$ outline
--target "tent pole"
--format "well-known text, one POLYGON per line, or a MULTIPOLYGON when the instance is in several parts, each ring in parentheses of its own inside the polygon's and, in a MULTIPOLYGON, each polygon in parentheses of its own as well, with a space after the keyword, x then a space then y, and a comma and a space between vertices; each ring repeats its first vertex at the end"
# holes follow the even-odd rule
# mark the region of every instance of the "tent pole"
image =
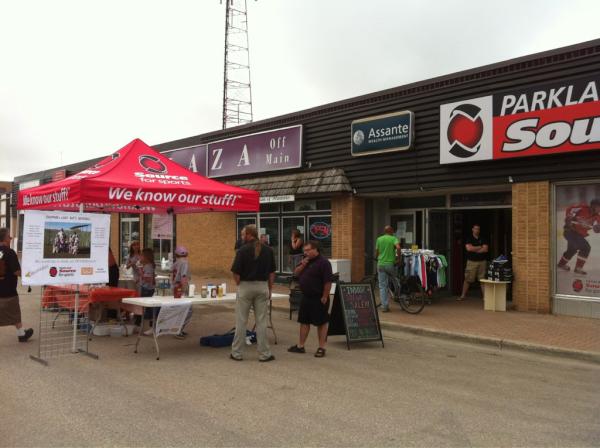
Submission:
MULTIPOLYGON (((77 346, 77 334, 78 320, 80 297, 80 286, 81 285, 77 284, 75 294, 75 308, 73 314, 73 337, 72 352, 75 353, 78 351, 77 346)), ((79 203, 79 213, 83 213, 84 207, 83 203, 79 203)))

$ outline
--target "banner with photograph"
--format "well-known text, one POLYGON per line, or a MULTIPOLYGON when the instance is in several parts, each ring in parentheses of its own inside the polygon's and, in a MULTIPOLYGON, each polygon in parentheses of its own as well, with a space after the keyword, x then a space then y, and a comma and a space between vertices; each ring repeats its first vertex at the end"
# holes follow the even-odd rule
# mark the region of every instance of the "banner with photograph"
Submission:
POLYGON ((556 245, 556 294, 600 299, 600 184, 556 185, 556 206, 555 229, 556 245))
POLYGON ((24 219, 22 255, 22 285, 81 284, 108 283, 108 258, 110 223, 110 215, 104 214, 35 211, 24 212, 24 219))

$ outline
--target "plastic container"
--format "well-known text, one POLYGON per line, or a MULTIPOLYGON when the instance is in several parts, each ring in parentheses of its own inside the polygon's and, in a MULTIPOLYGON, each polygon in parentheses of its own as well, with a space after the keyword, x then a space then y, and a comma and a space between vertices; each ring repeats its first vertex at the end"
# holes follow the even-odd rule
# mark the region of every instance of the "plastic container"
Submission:
POLYGON ((124 329, 123 327, 119 325, 120 326, 113 326, 109 327, 109 333, 111 337, 120 337, 124 335, 124 329))
POLYGON ((106 336, 110 335, 110 327, 107 325, 96 325, 93 330, 93 335, 96 336, 106 336))

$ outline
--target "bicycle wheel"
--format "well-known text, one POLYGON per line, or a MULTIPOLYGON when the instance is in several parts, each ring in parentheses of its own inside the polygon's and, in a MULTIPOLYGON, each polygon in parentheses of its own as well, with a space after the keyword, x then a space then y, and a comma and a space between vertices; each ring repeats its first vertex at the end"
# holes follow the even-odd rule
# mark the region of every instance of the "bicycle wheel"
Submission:
POLYGON ((389 276, 388 287, 388 297, 389 297, 396 302, 400 302, 400 296, 401 286, 398 278, 394 276, 389 276))
POLYGON ((425 292, 418 278, 414 277, 410 277, 407 281, 409 291, 405 294, 401 294, 399 303, 404 311, 411 314, 417 314, 421 312, 425 305, 425 292))

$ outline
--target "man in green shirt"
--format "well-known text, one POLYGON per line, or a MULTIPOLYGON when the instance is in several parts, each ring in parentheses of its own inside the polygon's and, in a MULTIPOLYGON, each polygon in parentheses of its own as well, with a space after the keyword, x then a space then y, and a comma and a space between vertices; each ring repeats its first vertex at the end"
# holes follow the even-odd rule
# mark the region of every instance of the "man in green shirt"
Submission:
POLYGON ((378 275, 382 312, 389 312, 388 284, 389 280, 389 276, 397 276, 396 269, 397 250, 400 250, 400 245, 398 240, 394 234, 394 229, 388 225, 384 229, 384 234, 377 238, 376 243, 376 251, 378 275))

